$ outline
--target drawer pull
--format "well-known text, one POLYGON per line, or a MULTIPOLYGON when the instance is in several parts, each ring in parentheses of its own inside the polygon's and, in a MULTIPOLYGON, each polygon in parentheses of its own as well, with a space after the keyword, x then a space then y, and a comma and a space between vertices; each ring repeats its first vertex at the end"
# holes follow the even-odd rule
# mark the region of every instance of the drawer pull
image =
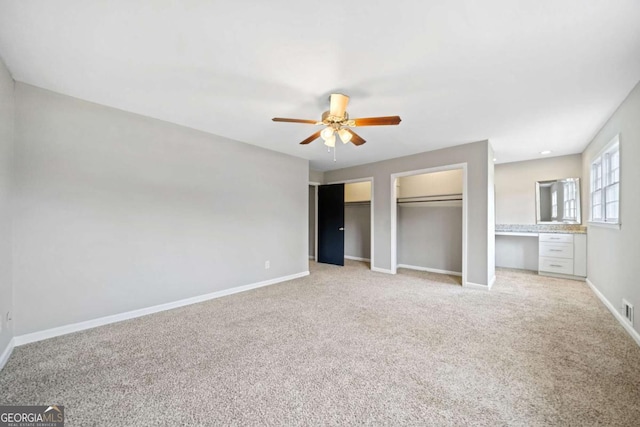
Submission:
POLYGON ((556 249, 549 249, 549 251, 554 252, 563 252, 562 250, 556 249))
POLYGON ((551 267, 556 267, 561 268, 564 266, 555 264, 550 264, 551 267))

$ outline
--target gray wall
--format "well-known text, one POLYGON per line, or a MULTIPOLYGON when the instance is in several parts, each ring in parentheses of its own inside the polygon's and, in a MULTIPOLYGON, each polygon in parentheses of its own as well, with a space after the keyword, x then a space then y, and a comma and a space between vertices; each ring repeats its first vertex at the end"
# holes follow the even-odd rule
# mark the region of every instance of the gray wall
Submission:
POLYGON ((0 60, 0 330, 0 355, 4 352, 13 336, 13 322, 7 322, 7 312, 12 310, 13 293, 11 260, 12 244, 11 213, 12 161, 14 146, 14 82, 4 64, 0 60))
POLYGON ((370 177, 374 176, 374 228, 375 250, 373 267, 390 270, 391 264, 391 198, 391 189, 390 178, 391 174, 466 162, 468 166, 468 226, 468 282, 487 285, 493 274, 495 255, 492 251, 493 245, 493 226, 495 219, 493 215, 493 206, 489 207, 489 201, 492 205, 493 183, 488 182, 493 175, 493 163, 489 157, 492 151, 488 140, 437 150, 344 169, 325 172, 325 181, 331 182, 370 177))
POLYGON ((308 161, 179 126, 87 102, 18 83, 16 87, 15 165, 14 270, 15 335, 19 335, 303 272, 308 270, 307 249, 308 161), (265 269, 265 260, 270 260, 271 268, 265 269))
POLYGON ((320 171, 309 169, 309 181, 311 182, 323 184, 324 182, 324 173, 320 171))
POLYGON ((404 264, 408 265, 462 273, 462 207, 399 206, 398 213, 398 264, 404 264))
POLYGON ((308 195, 308 245, 309 249, 308 253, 310 257, 315 257, 315 202, 316 204, 315 195, 315 191, 316 187, 310 185, 308 195))
POLYGON ((538 271, 538 261, 539 255, 538 251, 539 245, 537 237, 500 235, 495 238, 496 246, 495 253, 496 263, 496 267, 503 267, 538 271))
MULTIPOLYGON (((495 165, 495 172, 496 224, 536 224, 535 182, 540 181, 574 177, 582 178, 582 154, 571 155, 495 165)), ((589 184, 580 179, 581 188, 589 184)), ((582 218, 584 223, 586 218, 582 218)))
MULTIPOLYGON (((623 297, 635 306, 635 330, 640 332, 640 287, 637 282, 640 275, 640 199, 640 168, 638 164, 640 157, 640 83, 632 91, 583 152, 582 163, 583 176, 588 179, 590 171, 590 164, 600 151, 616 134, 620 133, 621 173, 621 187, 620 216, 622 224, 621 230, 588 226, 588 278, 600 291, 614 307, 621 307, 623 297)), ((587 185, 582 185, 583 212, 584 220, 588 219, 588 203, 589 193, 587 185)))
POLYGON ((345 206, 345 216, 344 221, 345 225, 344 238, 345 239, 344 250, 345 256, 357 257, 358 258, 370 259, 371 211, 371 203, 347 203, 345 206))

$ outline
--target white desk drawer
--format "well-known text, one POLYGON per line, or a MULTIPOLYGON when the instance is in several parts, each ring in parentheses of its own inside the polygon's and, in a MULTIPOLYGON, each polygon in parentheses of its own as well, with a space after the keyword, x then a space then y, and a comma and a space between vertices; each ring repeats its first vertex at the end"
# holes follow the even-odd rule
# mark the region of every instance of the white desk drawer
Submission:
POLYGON ((542 242, 568 243, 573 243, 573 234, 547 233, 539 233, 539 241, 542 242))
POLYGON ((551 257, 568 258, 573 259, 574 252, 573 249, 574 248, 573 243, 562 243, 540 242, 539 245, 539 257, 551 257))
POLYGON ((559 258, 539 257, 539 271, 555 273, 573 275, 573 259, 559 258))

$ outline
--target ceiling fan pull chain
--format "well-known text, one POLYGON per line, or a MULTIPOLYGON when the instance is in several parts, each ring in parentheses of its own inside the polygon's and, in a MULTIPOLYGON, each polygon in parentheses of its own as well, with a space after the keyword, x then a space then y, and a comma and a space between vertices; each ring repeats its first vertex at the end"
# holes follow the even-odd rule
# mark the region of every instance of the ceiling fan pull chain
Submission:
POLYGON ((336 149, 334 145, 333 155, 334 153, 333 160, 335 163, 336 161, 336 149))

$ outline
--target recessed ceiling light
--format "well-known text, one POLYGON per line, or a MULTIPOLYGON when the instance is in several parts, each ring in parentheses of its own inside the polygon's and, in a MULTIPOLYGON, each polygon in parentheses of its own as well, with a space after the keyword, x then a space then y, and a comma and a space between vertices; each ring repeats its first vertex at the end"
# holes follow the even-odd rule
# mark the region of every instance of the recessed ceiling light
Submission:
POLYGON ((497 159, 498 158, 493 158, 494 163, 497 159))
POLYGON ((540 154, 545 155, 550 154, 553 152, 550 150, 543 150, 545 151, 541 151, 540 154))

